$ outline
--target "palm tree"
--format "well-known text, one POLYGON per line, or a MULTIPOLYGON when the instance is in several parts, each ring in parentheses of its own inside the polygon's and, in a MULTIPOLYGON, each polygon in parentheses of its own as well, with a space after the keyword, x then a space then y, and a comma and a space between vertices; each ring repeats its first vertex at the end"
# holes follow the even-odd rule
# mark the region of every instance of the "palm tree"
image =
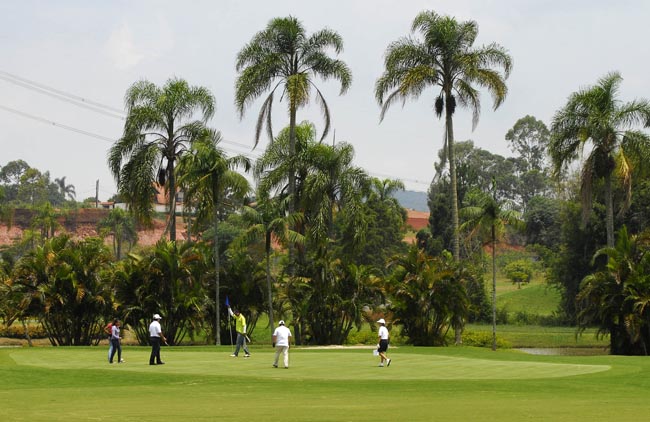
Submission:
POLYGON ((207 88, 190 86, 185 80, 174 78, 168 80, 162 88, 146 80, 134 83, 128 90, 125 97, 127 115, 123 136, 110 149, 108 159, 109 166, 113 175, 116 179, 120 194, 126 198, 132 212, 140 219, 146 222, 150 221, 152 209, 152 199, 156 182, 165 187, 165 191, 168 195, 169 219, 168 225, 170 240, 176 240, 176 192, 177 188, 175 166, 177 161, 187 150, 189 145, 201 132, 207 120, 213 116, 215 107, 214 97, 207 88), (191 120, 197 111, 201 115, 199 120, 191 120))
POLYGON ((583 331, 588 327, 598 326, 598 336, 610 335, 610 354, 636 354, 648 355, 650 347, 650 306, 650 238, 646 235, 629 235, 627 229, 624 225, 617 233, 615 247, 603 247, 594 254, 593 263, 603 256, 607 257, 607 263, 603 268, 585 277, 580 286, 580 290, 576 298, 579 308, 578 319, 580 330, 583 331))
POLYGON ((307 217, 311 236, 317 245, 326 249, 333 238, 334 216, 336 211, 347 213, 362 231, 363 221, 363 216, 360 210, 361 206, 362 196, 370 190, 370 180, 364 170, 353 165, 354 149, 350 144, 340 143, 334 146, 322 144, 315 144, 310 147, 309 156, 311 167, 310 173, 305 182, 305 207, 308 211, 307 217))
POLYGON ((512 59, 503 47, 495 43, 479 47, 473 46, 478 34, 478 24, 473 21, 458 22, 454 17, 441 16, 432 11, 425 11, 417 15, 412 24, 412 33, 419 32, 423 39, 409 38, 399 39, 388 46, 385 59, 385 70, 376 83, 375 91, 376 99, 382 107, 380 117, 381 121, 390 106, 399 100, 403 102, 411 98, 418 98, 425 89, 430 86, 439 90, 434 101, 436 115, 441 118, 444 108, 445 120, 445 142, 451 182, 451 199, 453 226, 454 231, 453 254, 457 260, 460 256, 458 200, 454 146, 453 116, 457 103, 472 110, 473 114, 473 128, 478 123, 480 108, 480 94, 476 87, 486 88, 494 99, 494 109, 498 108, 505 98, 507 91, 505 80, 509 75, 512 67, 512 59))
POLYGON ((205 129, 200 137, 192 144, 190 153, 181 158, 179 169, 181 174, 180 185, 185 188, 185 199, 186 203, 196 204, 197 220, 202 221, 208 220, 212 222, 213 239, 213 250, 215 277, 215 312, 216 332, 215 339, 216 345, 221 345, 220 332, 220 302, 219 298, 220 280, 220 261, 218 227, 220 216, 225 206, 237 201, 242 201, 250 189, 248 180, 235 170, 241 165, 247 172, 250 168, 250 163, 248 159, 240 155, 228 158, 219 145, 222 140, 221 134, 211 129, 205 129))
POLYGON ((42 246, 38 246, 19 259, 11 276, 12 294, 16 308, 15 316, 19 318, 29 315, 36 317, 42 322, 52 345, 84 345, 97 344, 102 320, 112 307, 112 289, 106 276, 112 260, 110 252, 103 244, 102 239, 91 238, 75 241, 66 234, 47 239, 42 246))
POLYGON ((63 178, 55 178, 55 182, 58 186, 62 195, 65 197, 66 195, 70 200, 74 200, 76 195, 75 186, 71 184, 67 185, 66 184, 65 182, 66 176, 61 177, 63 178))
POLYGON ((604 180, 604 196, 606 216, 607 247, 614 247, 614 214, 612 188, 612 178, 617 175, 626 193, 626 199, 621 209, 621 213, 629 207, 631 195, 632 175, 636 164, 647 163, 650 158, 650 151, 647 146, 650 138, 647 134, 633 128, 650 124, 650 103, 646 100, 636 100, 623 104, 617 97, 618 91, 622 78, 619 73, 613 72, 602 77, 595 86, 582 89, 570 95, 567 104, 555 114, 551 128, 552 135, 549 149, 557 176, 586 148, 592 148, 582 166, 581 179, 581 200, 583 208, 583 221, 587 220, 591 211, 593 185, 596 180, 604 180))
MULTIPOLYGON (((247 106, 266 91, 271 91, 262 104, 256 127, 255 146, 258 142, 265 123, 270 140, 273 140, 271 120, 273 100, 277 89, 281 86, 281 98, 286 95, 288 101, 289 117, 289 152, 291 157, 295 154, 296 132, 296 117, 298 109, 308 104, 313 86, 316 92, 316 98, 322 109, 325 120, 325 126, 321 139, 328 134, 330 126, 330 112, 325 99, 313 80, 317 75, 325 80, 332 79, 340 81, 341 87, 340 94, 345 93, 351 84, 352 77, 348 66, 342 61, 328 57, 325 50, 332 48, 337 55, 343 51, 343 39, 334 31, 323 29, 308 37, 302 23, 292 16, 272 19, 264 30, 257 33, 247 45, 239 52, 236 63, 236 70, 240 72, 236 84, 235 102, 242 118, 247 106)), ((294 168, 290 168, 288 175, 289 213, 295 213, 295 177, 294 168)))
POLYGON ((500 203, 495 196, 496 186, 495 178, 493 178, 493 190, 492 195, 478 191, 473 193, 475 197, 475 205, 469 206, 461 210, 463 215, 468 220, 461 225, 460 229, 469 231, 468 238, 478 234, 483 238, 487 238, 491 246, 492 262, 492 346, 492 350, 496 350, 496 248, 497 242, 505 233, 505 226, 511 225, 518 228, 523 226, 523 223, 518 212, 512 209, 512 204, 508 203, 500 203))
POLYGON ((133 218, 128 213, 121 209, 115 208, 109 212, 107 217, 99 221, 98 228, 100 235, 110 235, 113 239, 113 252, 118 260, 122 258, 122 246, 124 242, 128 242, 129 250, 133 244, 137 241, 138 237, 133 218))
POLYGON ((412 243, 407 253, 394 256, 388 263, 391 273, 387 286, 388 292, 392 298, 390 309, 394 314, 394 321, 402 326, 402 334, 409 337, 409 342, 415 345, 426 346, 445 345, 447 329, 467 315, 469 302, 464 280, 465 275, 459 268, 459 264, 453 258, 450 253, 445 251, 441 256, 433 258, 412 243))
POLYGON ((270 258, 274 239, 285 245, 297 243, 301 245, 304 241, 304 236, 297 232, 289 229, 302 220, 303 216, 299 213, 285 215, 286 206, 283 201, 276 198, 265 198, 261 195, 258 195, 259 201, 255 207, 244 207, 242 214, 243 219, 250 225, 237 241, 243 243, 249 243, 260 238, 264 238, 264 246, 266 261, 266 275, 267 291, 269 311, 269 325, 272 332, 275 329, 273 307, 273 295, 271 279, 270 258))

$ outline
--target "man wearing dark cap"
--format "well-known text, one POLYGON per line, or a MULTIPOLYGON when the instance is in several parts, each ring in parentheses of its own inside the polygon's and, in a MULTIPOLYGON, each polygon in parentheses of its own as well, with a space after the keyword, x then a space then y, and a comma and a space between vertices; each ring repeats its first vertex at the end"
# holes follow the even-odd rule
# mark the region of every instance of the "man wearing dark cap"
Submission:
POLYGON ((246 358, 250 357, 249 351, 246 345, 247 336, 246 335, 246 318, 242 315, 238 309, 232 310, 229 306, 228 309, 230 316, 234 318, 236 323, 236 333, 237 331, 236 347, 234 352, 230 357, 238 357, 238 355, 240 348, 243 348, 245 354, 244 357, 246 358))

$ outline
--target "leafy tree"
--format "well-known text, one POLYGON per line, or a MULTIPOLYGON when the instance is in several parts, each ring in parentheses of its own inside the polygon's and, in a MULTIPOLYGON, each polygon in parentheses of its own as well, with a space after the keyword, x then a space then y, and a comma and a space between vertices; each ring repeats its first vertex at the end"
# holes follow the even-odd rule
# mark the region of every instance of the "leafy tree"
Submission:
POLYGON ((485 88, 492 94, 495 110, 503 101, 508 91, 504 81, 509 75, 512 65, 512 59, 503 47, 495 43, 485 46, 473 47, 478 34, 478 24, 473 21, 458 22, 454 17, 441 16, 432 11, 425 11, 417 15, 412 24, 412 33, 421 33, 421 39, 411 38, 403 38, 391 43, 387 49, 385 61, 385 71, 376 83, 375 92, 377 100, 382 107, 381 120, 389 107, 398 100, 405 101, 411 98, 417 98, 428 86, 439 89, 434 101, 435 111, 438 117, 445 113, 445 142, 450 173, 452 213, 452 221, 454 234, 453 253, 456 259, 460 259, 460 241, 458 235, 459 221, 455 155, 454 148, 453 116, 457 103, 472 110, 474 127, 478 122, 480 107, 479 91, 474 86, 485 88))
MULTIPOLYGON (((250 167, 250 163, 248 159, 240 155, 229 158, 219 145, 222 140, 220 133, 213 130, 206 129, 200 138, 192 144, 190 153, 182 157, 179 167, 181 174, 180 185, 185 188, 185 199, 187 203, 196 204, 196 213, 199 220, 210 220, 212 227, 212 234, 215 283, 215 303, 216 327, 220 327, 220 301, 219 297, 220 283, 220 259, 218 229, 221 214, 226 206, 231 206, 242 201, 250 189, 249 184, 245 177, 236 171, 237 167, 242 166, 247 172, 250 167)), ((221 345, 220 330, 216 328, 215 339, 217 345, 221 345)))
POLYGON ((547 282, 551 285, 557 287, 561 295, 559 313, 567 324, 575 325, 577 320, 576 297, 580 288, 580 284, 585 277, 593 272, 592 259, 599 246, 605 243, 604 218, 605 214, 604 207, 599 204, 595 207, 592 217, 586 225, 581 224, 580 217, 580 204, 571 201, 564 204, 561 211, 561 242, 556 253, 548 266, 546 273, 547 282))
POLYGON ((513 284, 516 283, 519 290, 521 287, 521 283, 529 283, 532 278, 533 274, 533 268, 530 262, 526 260, 516 260, 507 264, 504 269, 504 274, 505 272, 507 278, 510 279, 513 284))
MULTIPOLYGON (((498 202, 495 196, 496 186, 493 187, 492 195, 482 192, 475 192, 475 204, 462 209, 462 213, 468 220, 461 226, 461 230, 469 232, 469 237, 479 234, 483 239, 487 239, 491 247, 492 259, 492 326, 493 330, 492 343, 492 350, 496 350, 496 250, 497 240, 503 236, 506 225, 522 226, 523 224, 517 212, 512 210, 511 206, 506 202, 498 202)), ((492 184, 496 185, 494 179, 492 184)))
POLYGON ((562 204, 560 200, 537 196, 531 199, 523 216, 525 226, 526 244, 538 244, 557 251, 560 245, 561 239, 561 210, 562 204))
POLYGON ((18 194, 18 190, 23 174, 31 167, 23 160, 8 161, 8 163, 0 169, 0 182, 4 183, 5 196, 4 200, 8 203, 16 200, 18 194))
POLYGON ((397 180, 370 178, 370 190, 361 205, 361 211, 353 215, 349 213, 341 213, 337 216, 336 223, 338 232, 336 241, 339 248, 338 254, 344 262, 375 267, 380 273, 385 272, 385 264, 391 256, 406 251, 406 246, 403 241, 407 216, 406 211, 393 196, 396 191, 404 188, 403 183, 397 180), (358 224, 359 217, 363 219, 363 224, 358 224))
POLYGON ((550 139, 550 133, 543 121, 539 120, 532 116, 528 115, 519 119, 511 129, 505 134, 505 139, 509 141, 511 150, 518 153, 524 160, 524 171, 527 172, 533 170, 541 171, 545 169, 546 150, 550 139))
POLYGON ((583 222, 588 219, 592 207, 594 182, 602 180, 604 184, 604 200, 606 211, 606 220, 607 246, 614 247, 614 213, 612 187, 613 181, 620 181, 627 195, 621 209, 627 210, 631 196, 631 182, 635 164, 647 163, 650 156, 647 146, 650 141, 650 137, 645 133, 634 128, 650 123, 650 103, 646 100, 636 100, 626 103, 621 103, 617 96, 622 77, 614 71, 601 78, 595 86, 583 89, 571 94, 566 105, 554 115, 552 126, 552 136, 549 149, 555 168, 556 175, 574 161, 585 148, 591 148, 588 156, 582 165, 581 182, 581 198, 583 209, 583 222))
POLYGON ((152 198, 154 194, 154 182, 164 187, 169 199, 169 220, 168 224, 170 240, 176 240, 176 196, 177 188, 175 167, 177 162, 187 151, 190 143, 203 132, 205 122, 213 116, 215 107, 214 97, 206 88, 191 86, 183 79, 169 79, 161 88, 145 80, 134 83, 127 91, 125 98, 127 116, 123 136, 111 147, 108 157, 108 164, 117 182, 119 192, 126 199, 131 211, 140 219, 146 222, 150 221, 152 210, 152 198), (201 120, 191 120, 198 111, 201 120))
MULTIPOLYGON (((322 109, 325 120, 325 126, 321 140, 328 134, 330 126, 330 112, 324 97, 313 81, 316 76, 325 80, 332 79, 340 81, 341 87, 340 94, 345 93, 351 84, 352 78, 349 68, 343 61, 330 58, 325 51, 331 47, 337 55, 343 51, 343 39, 335 32, 324 28, 308 37, 302 24, 294 17, 272 19, 264 30, 257 33, 248 44, 237 55, 236 68, 239 73, 236 84, 235 102, 242 117, 246 108, 263 93, 270 90, 261 108, 256 127, 255 146, 259 140, 262 129, 265 123, 271 142, 273 139, 271 121, 272 106, 276 90, 281 87, 282 97, 286 96, 288 101, 289 121, 289 156, 296 155, 296 117, 298 109, 308 104, 313 86, 316 92, 316 98, 322 109)), ((295 167, 290 165, 288 175, 289 214, 293 214, 296 210, 295 185, 295 167)))

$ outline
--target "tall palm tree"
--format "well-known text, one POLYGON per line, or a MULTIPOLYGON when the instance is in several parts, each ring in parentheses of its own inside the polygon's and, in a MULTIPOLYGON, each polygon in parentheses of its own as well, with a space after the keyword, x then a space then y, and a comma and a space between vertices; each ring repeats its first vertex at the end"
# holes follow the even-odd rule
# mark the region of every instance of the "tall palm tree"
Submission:
POLYGON ((168 225, 170 240, 176 240, 176 162, 187 150, 189 145, 201 132, 207 120, 213 116, 215 108, 215 99, 207 88, 192 86, 182 79, 171 78, 161 88, 146 80, 135 82, 127 91, 125 98, 127 113, 123 136, 111 147, 108 157, 109 168, 116 179, 120 194, 126 198, 132 212, 140 219, 146 222, 151 219, 154 182, 163 185, 168 196, 169 216, 168 225), (200 120, 192 120, 198 112, 200 120))
POLYGON ((267 294, 269 310, 269 325, 272 332, 275 328, 274 322, 273 301, 273 295, 271 279, 270 258, 274 239, 285 245, 292 243, 297 243, 302 244, 304 241, 304 236, 297 232, 290 229, 296 223, 302 220, 303 216, 299 213, 285 215, 286 205, 282 203, 287 201, 276 198, 265 198, 262 194, 258 196, 259 203, 253 207, 245 206, 242 213, 243 219, 249 224, 247 229, 238 240, 238 242, 247 243, 262 238, 264 239, 264 246, 266 262, 266 272, 267 294))
MULTIPOLYGON (((236 68, 239 73, 236 83, 235 102, 242 117, 246 108, 266 91, 271 91, 262 104, 256 127, 255 146, 258 142, 264 124, 272 142, 273 138, 271 119, 272 106, 276 91, 280 86, 281 98, 286 96, 288 101, 289 121, 289 150, 291 157, 295 153, 297 110, 309 103, 313 87, 316 92, 316 99, 322 109, 325 120, 325 126, 321 139, 328 134, 330 126, 330 110, 321 92, 314 83, 314 77, 338 80, 341 85, 340 94, 344 94, 350 86, 352 78, 349 68, 343 61, 329 57, 326 50, 332 48, 337 55, 343 51, 343 41, 339 34, 326 28, 308 36, 301 22, 294 17, 273 18, 265 29, 257 33, 248 44, 244 46, 237 56, 236 68)), ((294 214, 296 201, 293 196, 295 192, 295 175, 292 167, 288 174, 289 213, 294 214)))
POLYGON ((75 186, 71 184, 66 185, 66 176, 61 177, 63 178, 55 178, 55 182, 58 186, 62 195, 65 197, 67 196, 70 200, 74 200, 76 195, 75 186))
POLYGON ((607 247, 614 247, 614 213, 612 189, 613 176, 618 176, 626 193, 626 199, 620 211, 625 211, 630 204, 632 180, 632 175, 636 164, 647 163, 650 158, 650 150, 647 146, 650 141, 650 137, 645 133, 635 128, 650 124, 650 103, 645 99, 622 103, 617 96, 622 77, 615 71, 601 78, 595 86, 582 89, 570 95, 567 104, 554 115, 551 129, 552 135, 549 149, 557 175, 578 157, 585 148, 592 148, 582 166, 581 179, 581 200, 583 207, 583 220, 587 220, 591 211, 593 185, 596 180, 604 180, 604 198, 606 210, 607 247))
POLYGON ((473 46, 478 34, 478 24, 473 21, 458 22, 454 17, 442 16, 432 11, 424 11, 417 15, 412 24, 412 33, 421 33, 421 39, 408 37, 399 39, 388 46, 385 59, 385 71, 376 82, 375 95, 381 107, 380 119, 383 119, 388 108, 397 101, 403 102, 411 98, 418 98, 428 86, 437 90, 434 100, 435 112, 438 117, 445 115, 445 142, 451 182, 451 203, 454 234, 453 247, 453 255, 458 260, 460 256, 458 201, 454 144, 453 117, 457 103, 472 110, 473 114, 473 128, 478 122, 480 111, 480 94, 477 87, 488 89, 493 98, 495 110, 503 101, 507 93, 505 82, 512 68, 512 59, 503 47, 495 43, 478 47, 473 46))
POLYGON ((468 237, 472 237, 478 234, 484 239, 487 239, 491 247, 492 265, 492 350, 496 350, 496 248, 497 242, 505 233, 505 228, 508 224, 518 228, 523 227, 523 222, 518 212, 512 209, 512 204, 498 201, 495 194, 496 190, 496 183, 493 177, 493 189, 492 194, 478 191, 469 196, 475 196, 474 205, 464 208, 460 211, 467 220, 461 225, 460 229, 469 231, 468 237))
POLYGON ((202 221, 211 221, 212 227, 214 268, 215 272, 215 314, 216 332, 215 339, 216 345, 220 345, 220 302, 219 298, 220 280, 220 261, 218 228, 220 216, 226 206, 243 199, 250 189, 248 180, 236 170, 241 165, 247 172, 250 168, 250 162, 246 157, 239 155, 229 158, 219 145, 222 140, 221 134, 211 129, 204 129, 199 137, 192 145, 190 153, 182 157, 179 165, 179 169, 181 174, 180 185, 185 188, 185 199, 186 203, 196 204, 197 220, 202 221))

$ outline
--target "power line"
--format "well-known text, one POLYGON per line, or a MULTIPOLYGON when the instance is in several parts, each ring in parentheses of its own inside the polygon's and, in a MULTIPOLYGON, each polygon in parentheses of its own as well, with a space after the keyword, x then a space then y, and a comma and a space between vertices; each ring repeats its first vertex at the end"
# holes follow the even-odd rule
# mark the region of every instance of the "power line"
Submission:
MULTIPOLYGON (((10 73, 5 71, 0 70, 0 78, 17 85, 43 93, 47 95, 53 96, 66 101, 73 100, 81 104, 77 104, 77 105, 102 109, 121 115, 119 116, 111 115, 114 117, 123 118, 126 114, 123 110, 94 101, 45 85, 10 73)), ((96 110, 101 112, 101 110, 96 110)))
MULTIPOLYGON (((70 103, 77 106, 83 107, 95 112, 119 119, 124 121, 126 113, 123 110, 113 107, 61 90, 0 70, 0 78, 6 81, 14 84, 70 103)), ((114 139, 58 123, 4 106, 0 105, 2 109, 37 121, 89 136, 106 141, 115 142, 114 139)), ((368 171, 368 174, 377 177, 384 177, 422 185, 429 186, 430 182, 415 179, 401 178, 386 174, 372 172, 368 171)), ((248 145, 234 141, 222 140, 222 143, 230 144, 241 148, 250 149, 248 145)), ((250 158, 257 159, 261 156, 248 152, 240 152, 231 150, 228 152, 235 152, 250 158)))
POLYGON ((64 129, 81 134, 98 139, 109 142, 115 142, 115 139, 110 138, 90 132, 80 129, 65 125, 37 116, 17 110, 13 108, 2 105, 0 105, 0 109, 19 115, 23 117, 27 118, 64 129))

